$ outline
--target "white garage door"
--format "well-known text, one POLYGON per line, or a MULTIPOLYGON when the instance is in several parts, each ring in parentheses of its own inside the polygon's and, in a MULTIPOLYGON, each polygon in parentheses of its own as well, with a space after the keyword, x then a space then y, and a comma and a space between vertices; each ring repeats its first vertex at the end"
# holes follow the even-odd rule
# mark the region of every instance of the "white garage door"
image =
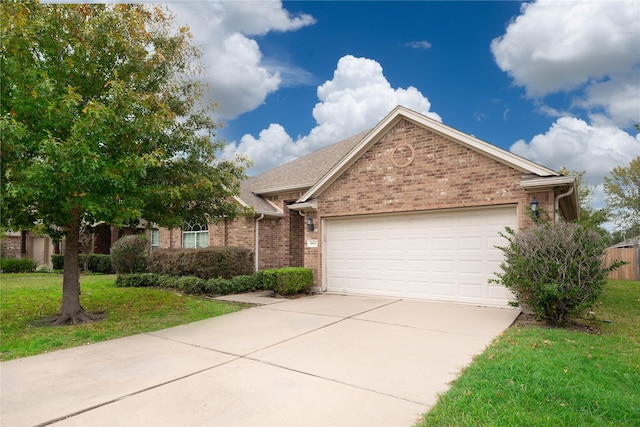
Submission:
POLYGON ((498 234, 507 226, 517 228, 517 211, 515 206, 474 209, 451 210, 423 213, 365 216, 330 219, 325 220, 324 280, 327 291, 341 293, 392 296, 471 303, 495 306, 506 306, 513 297, 505 287, 487 282, 498 269, 504 254, 494 246, 503 244, 507 241, 498 234))

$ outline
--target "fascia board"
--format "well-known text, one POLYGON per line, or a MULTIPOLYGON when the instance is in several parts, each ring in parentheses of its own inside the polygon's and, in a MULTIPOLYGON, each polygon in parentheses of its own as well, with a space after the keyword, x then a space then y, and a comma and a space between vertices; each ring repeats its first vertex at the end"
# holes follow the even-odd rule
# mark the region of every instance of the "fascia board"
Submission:
POLYGON ((554 171, 481 140, 402 106, 397 106, 364 137, 361 142, 300 198, 297 202, 304 202, 319 195, 361 156, 377 138, 403 118, 409 120, 434 132, 449 138, 473 150, 524 173, 529 173, 541 176, 558 176, 559 174, 554 171))
POLYGON ((540 189, 551 188, 559 186, 570 186, 575 185, 576 181, 574 177, 562 176, 554 176, 556 177, 530 178, 525 177, 521 180, 520 185, 526 190, 533 190, 540 189))
POLYGON ((251 208, 252 207, 248 204, 238 196, 234 195, 233 198, 243 207, 247 208, 251 208))
POLYGON ((254 193, 258 195, 270 195, 288 192, 308 190, 313 184, 308 184, 288 186, 269 188, 264 189, 254 190, 254 193))
POLYGON ((288 209, 306 212, 307 211, 317 211, 317 199, 313 199, 306 202, 298 203, 287 205, 288 209))
POLYGON ((284 218, 284 213, 280 212, 265 211, 259 210, 254 209, 254 211, 258 216, 263 215, 267 218, 275 218, 277 219, 284 218))
POLYGON ((332 168, 312 187, 296 202, 301 203, 315 197, 321 193, 360 157, 360 155, 367 150, 376 137, 386 128, 398 121, 397 114, 399 107, 397 107, 390 113, 369 132, 357 146, 355 147, 332 168))

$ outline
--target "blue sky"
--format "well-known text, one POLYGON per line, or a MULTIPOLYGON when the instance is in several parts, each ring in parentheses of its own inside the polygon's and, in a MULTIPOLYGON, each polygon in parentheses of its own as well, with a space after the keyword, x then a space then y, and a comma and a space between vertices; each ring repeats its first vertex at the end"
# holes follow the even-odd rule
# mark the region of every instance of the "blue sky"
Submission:
POLYGON ((315 1, 209 1, 168 3, 179 23, 189 25, 196 43, 202 46, 206 80, 211 87, 210 98, 218 103, 217 116, 226 126, 217 134, 229 143, 222 156, 246 155, 255 162, 249 173, 253 175, 372 127, 398 103, 435 118, 455 128, 557 170, 564 165, 573 170, 586 170, 589 184, 598 186, 596 204, 603 203, 602 179, 614 166, 623 165, 640 154, 640 138, 632 125, 640 122, 640 1, 538 1, 527 3, 504 1, 451 2, 315 1))

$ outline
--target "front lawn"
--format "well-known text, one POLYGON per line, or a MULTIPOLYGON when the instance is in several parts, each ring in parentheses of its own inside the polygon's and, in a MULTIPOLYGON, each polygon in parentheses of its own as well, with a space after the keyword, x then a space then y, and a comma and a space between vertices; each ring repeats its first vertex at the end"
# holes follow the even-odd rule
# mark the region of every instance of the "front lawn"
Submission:
POLYGON ((0 360, 4 361, 70 347, 87 344, 170 327, 232 312, 241 309, 241 305, 210 300, 200 297, 183 295, 169 290, 144 288, 115 288, 116 275, 81 275, 81 303, 86 310, 92 312, 106 311, 106 319, 94 323, 74 326, 56 327, 42 326, 42 319, 59 313, 62 294, 62 275, 35 273, 30 274, 1 274, 0 282, 0 360))
POLYGON ((585 329, 600 329, 600 335, 577 330, 557 329, 534 324, 517 323, 498 338, 464 371, 451 388, 425 416, 419 426, 621 426, 640 425, 640 281, 611 281, 605 286, 603 294, 594 310, 597 321, 581 322, 585 329))

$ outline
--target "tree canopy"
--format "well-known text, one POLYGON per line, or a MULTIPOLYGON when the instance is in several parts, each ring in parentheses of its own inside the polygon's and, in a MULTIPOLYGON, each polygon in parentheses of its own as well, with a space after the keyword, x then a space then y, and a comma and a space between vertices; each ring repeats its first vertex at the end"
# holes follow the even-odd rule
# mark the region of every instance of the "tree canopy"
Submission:
POLYGON ((240 206, 232 200, 244 175, 244 160, 224 161, 215 158, 223 143, 215 140, 216 123, 211 119, 212 106, 200 104, 204 88, 197 80, 199 51, 192 43, 188 28, 177 28, 170 14, 162 7, 137 4, 39 4, 34 1, 0 3, 0 69, 3 75, 0 90, 0 120, 2 175, 1 221, 3 226, 15 230, 41 223, 50 235, 65 236, 65 269, 62 315, 77 321, 79 302, 68 303, 65 299, 79 290, 77 267, 78 234, 81 225, 102 222, 120 226, 137 224, 141 219, 163 226, 180 226, 185 218, 197 217, 220 218, 237 216, 240 206))
POLYGON ((620 166, 614 167, 609 176, 605 176, 604 181, 604 186, 607 197, 608 206, 614 211, 614 221, 618 228, 622 230, 636 230, 640 229, 640 155, 629 162, 628 166, 620 166))

